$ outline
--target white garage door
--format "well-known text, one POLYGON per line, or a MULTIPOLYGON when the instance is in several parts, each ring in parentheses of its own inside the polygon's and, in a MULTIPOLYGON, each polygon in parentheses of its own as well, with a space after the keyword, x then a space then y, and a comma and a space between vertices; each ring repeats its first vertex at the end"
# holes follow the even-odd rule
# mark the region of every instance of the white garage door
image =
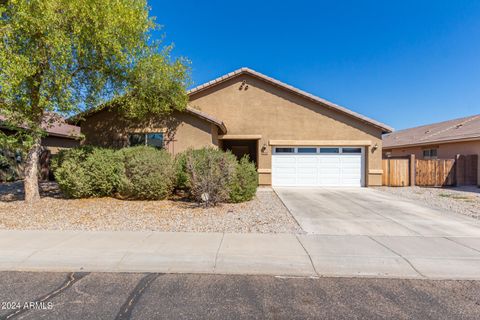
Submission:
POLYGON ((274 147, 272 158, 272 186, 351 186, 360 187, 364 185, 364 148, 358 147, 274 147))

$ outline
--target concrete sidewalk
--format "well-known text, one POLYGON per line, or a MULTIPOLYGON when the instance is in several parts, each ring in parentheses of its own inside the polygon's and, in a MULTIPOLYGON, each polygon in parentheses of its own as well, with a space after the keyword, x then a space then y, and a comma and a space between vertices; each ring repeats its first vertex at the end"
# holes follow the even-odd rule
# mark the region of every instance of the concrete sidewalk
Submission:
POLYGON ((255 234, 132 232, 41 231, 12 231, 2 230, 0 234, 0 271, 68 271, 135 272, 197 273, 279 275, 284 276, 346 276, 445 279, 480 279, 480 237, 375 236, 333 235, 255 234))

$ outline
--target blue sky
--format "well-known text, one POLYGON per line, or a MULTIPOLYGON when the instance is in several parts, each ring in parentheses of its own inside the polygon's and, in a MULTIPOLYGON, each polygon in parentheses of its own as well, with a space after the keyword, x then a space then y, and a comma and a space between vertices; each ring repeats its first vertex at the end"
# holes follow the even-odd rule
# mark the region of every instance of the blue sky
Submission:
POLYGON ((159 1, 149 0, 153 15, 157 17, 157 22, 162 25, 166 44, 175 43, 174 55, 188 57, 192 63, 192 80, 197 85, 244 66, 248 67, 399 129, 480 113, 480 1, 443 0, 427 1, 301 1, 249 1, 159 1))

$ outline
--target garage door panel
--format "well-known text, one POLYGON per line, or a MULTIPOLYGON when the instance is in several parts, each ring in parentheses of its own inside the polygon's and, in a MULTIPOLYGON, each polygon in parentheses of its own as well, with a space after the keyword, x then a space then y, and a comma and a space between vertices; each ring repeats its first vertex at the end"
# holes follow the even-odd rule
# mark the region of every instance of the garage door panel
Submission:
POLYGON ((274 181, 274 185, 279 186, 295 186, 296 184, 296 177, 283 177, 281 178, 277 178, 272 181, 274 181))
POLYGON ((326 168, 321 167, 320 169, 319 167, 319 171, 321 175, 332 175, 339 176, 337 175, 341 174, 341 168, 336 167, 326 168))
POLYGON ((360 177, 361 175, 360 168, 342 168, 341 172, 342 172, 343 175, 354 175, 356 177, 360 177))
POLYGON ((296 167, 277 167, 274 172, 280 175, 295 175, 296 173, 296 167))
POLYGON ((314 156, 307 157, 303 156, 298 156, 297 161, 298 164, 314 165, 315 167, 318 163, 318 158, 314 156))
POLYGON ((316 167, 297 167, 297 174, 300 175, 316 175, 318 171, 318 168, 316 167))
POLYGON ((324 156, 320 155, 319 158, 319 160, 320 164, 327 165, 336 165, 341 162, 340 161, 339 156, 324 156))
POLYGON ((282 156, 280 157, 274 157, 273 159, 273 163, 278 164, 289 164, 289 165, 297 163, 296 162, 296 158, 293 156, 282 156))
POLYGON ((337 154, 301 154, 296 153, 292 154, 276 154, 272 155, 272 181, 274 186, 362 186, 363 182, 363 154, 345 154, 341 153, 337 154))

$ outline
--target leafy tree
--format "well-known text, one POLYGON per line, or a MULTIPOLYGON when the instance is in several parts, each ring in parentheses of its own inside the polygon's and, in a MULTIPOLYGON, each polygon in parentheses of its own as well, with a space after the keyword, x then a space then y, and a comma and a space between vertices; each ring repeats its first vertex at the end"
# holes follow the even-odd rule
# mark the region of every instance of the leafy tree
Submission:
MULTIPOLYGON (((171 47, 161 48, 160 42, 151 39, 152 31, 160 28, 150 16, 146 0, 0 0, 0 115, 4 116, 12 127, 27 129, 27 139, 22 134, 22 141, 27 153, 25 168, 25 192, 27 201, 33 201, 39 198, 37 174, 41 139, 48 124, 41 124, 47 112, 57 112, 63 115, 70 115, 115 97, 128 116, 140 118, 153 114, 162 114, 185 108, 188 100, 186 89, 188 78, 188 62, 183 59, 170 59, 171 47)), ((4 138, 0 141, 12 141, 4 138)))

